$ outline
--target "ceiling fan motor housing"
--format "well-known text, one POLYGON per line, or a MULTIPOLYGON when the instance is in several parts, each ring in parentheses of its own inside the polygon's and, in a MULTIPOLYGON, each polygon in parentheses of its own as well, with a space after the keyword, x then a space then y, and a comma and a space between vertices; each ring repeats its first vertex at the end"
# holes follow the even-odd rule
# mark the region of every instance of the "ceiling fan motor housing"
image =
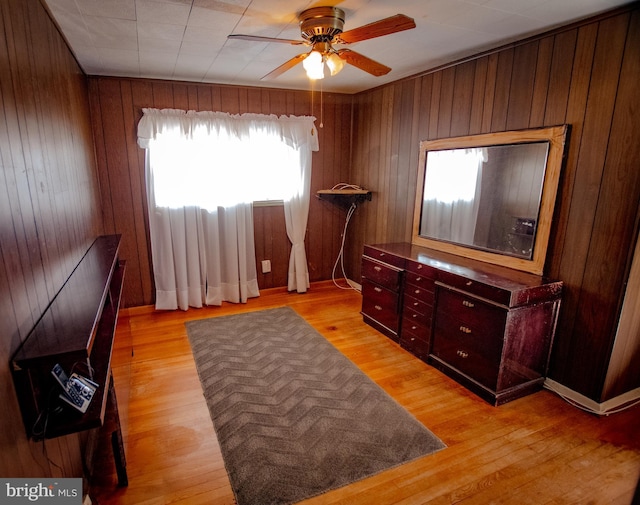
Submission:
POLYGON ((336 7, 316 7, 301 12, 298 17, 302 37, 312 44, 319 42, 325 42, 330 43, 335 36, 342 33, 345 19, 345 14, 343 10, 336 7))

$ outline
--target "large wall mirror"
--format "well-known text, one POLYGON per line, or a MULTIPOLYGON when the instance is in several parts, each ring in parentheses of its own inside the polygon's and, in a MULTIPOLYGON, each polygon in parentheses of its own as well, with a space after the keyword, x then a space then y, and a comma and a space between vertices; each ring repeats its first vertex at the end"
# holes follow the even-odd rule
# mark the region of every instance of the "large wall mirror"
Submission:
POLYGON ((568 125, 554 127, 512 131, 425 141, 420 143, 420 157, 412 243, 422 246, 538 274, 543 273, 559 179, 564 155, 568 125))

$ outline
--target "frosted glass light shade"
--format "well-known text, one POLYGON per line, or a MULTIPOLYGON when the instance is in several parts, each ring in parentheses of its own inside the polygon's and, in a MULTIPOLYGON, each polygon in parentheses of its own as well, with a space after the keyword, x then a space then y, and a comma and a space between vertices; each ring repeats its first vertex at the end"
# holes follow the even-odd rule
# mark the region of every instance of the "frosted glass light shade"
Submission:
POLYGON ((316 51, 312 51, 303 61, 303 67, 304 67, 308 77, 313 80, 320 79, 324 79, 324 66, 323 57, 320 53, 316 51))
POLYGON ((329 68, 331 76, 334 76, 340 72, 344 66, 345 62, 340 58, 338 54, 332 52, 327 58, 326 63, 329 68))

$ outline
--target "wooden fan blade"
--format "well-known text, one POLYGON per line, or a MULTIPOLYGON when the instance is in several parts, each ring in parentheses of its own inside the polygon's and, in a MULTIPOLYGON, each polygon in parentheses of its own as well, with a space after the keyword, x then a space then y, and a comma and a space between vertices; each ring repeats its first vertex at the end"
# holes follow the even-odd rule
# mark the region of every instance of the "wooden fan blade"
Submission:
POLYGON ((347 44, 361 41, 415 28, 416 26, 415 21, 411 18, 402 14, 397 15, 386 18, 339 34, 333 42, 347 44))
POLYGON ((226 37, 232 39, 238 39, 251 41, 266 42, 271 42, 284 43, 294 45, 308 45, 306 41, 298 40, 287 39, 283 39, 268 37, 250 35, 238 34, 231 34, 226 37))
POLYGON ((348 63, 362 70, 375 76, 381 76, 386 74, 391 71, 391 68, 386 66, 356 52, 346 49, 337 50, 339 57, 348 63))
POLYGON ((261 80, 267 80, 274 79, 304 60, 308 55, 310 53, 302 53, 292 58, 272 71, 261 78, 261 80))

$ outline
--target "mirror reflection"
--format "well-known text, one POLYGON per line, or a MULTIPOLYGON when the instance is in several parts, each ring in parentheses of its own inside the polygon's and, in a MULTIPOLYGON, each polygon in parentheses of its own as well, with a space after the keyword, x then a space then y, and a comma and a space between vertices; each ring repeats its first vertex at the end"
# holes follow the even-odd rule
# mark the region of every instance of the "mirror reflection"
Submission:
POLYGON ((495 252, 519 258, 531 259, 533 254, 549 147, 549 141, 527 143, 427 151, 419 232, 420 237, 459 244, 476 249, 495 252))

